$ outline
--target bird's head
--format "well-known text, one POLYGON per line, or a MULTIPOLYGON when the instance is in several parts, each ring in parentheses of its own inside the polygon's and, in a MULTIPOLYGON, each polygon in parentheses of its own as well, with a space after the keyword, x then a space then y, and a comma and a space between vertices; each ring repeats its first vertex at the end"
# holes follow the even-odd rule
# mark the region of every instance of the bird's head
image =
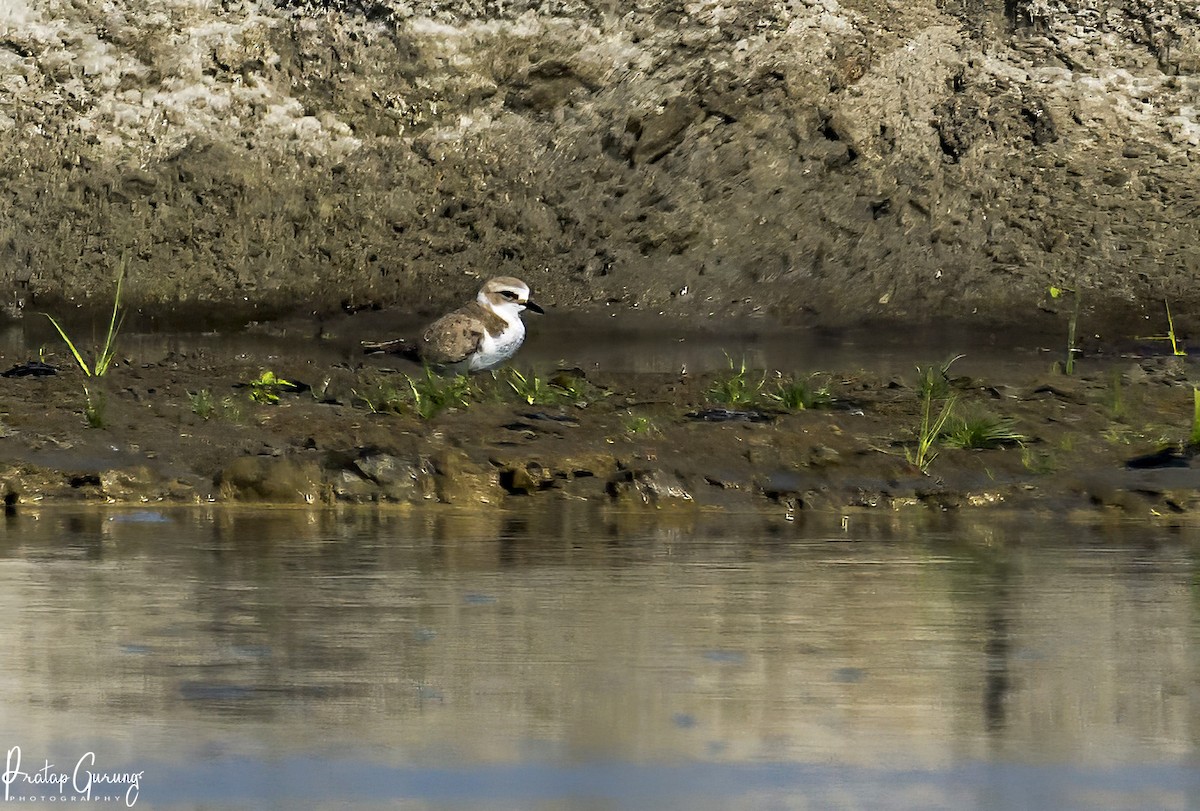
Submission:
POLYGON ((480 290, 477 299, 480 304, 496 312, 508 311, 518 313, 527 309, 540 314, 544 314, 544 310, 530 298, 531 292, 527 284, 515 277, 495 277, 487 281, 480 290))

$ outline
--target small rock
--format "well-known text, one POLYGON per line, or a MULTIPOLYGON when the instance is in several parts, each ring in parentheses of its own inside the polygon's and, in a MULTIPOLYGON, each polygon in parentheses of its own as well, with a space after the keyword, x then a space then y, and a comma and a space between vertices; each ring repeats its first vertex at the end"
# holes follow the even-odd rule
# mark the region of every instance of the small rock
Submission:
POLYGON ((483 503, 497 503, 503 499, 504 492, 499 486, 497 474, 476 464, 462 451, 445 451, 432 460, 433 468, 436 475, 434 479, 434 493, 440 502, 450 504, 483 503))
POLYGON ((57 375, 57 368, 51 365, 38 361, 32 361, 18 364, 0 374, 0 377, 10 378, 19 377, 40 377, 57 375))
POLYGON ((369 503, 376 500, 379 494, 379 489, 376 484, 351 470, 342 470, 334 474, 332 482, 333 493, 338 500, 355 503, 369 503))
POLYGON ((321 500, 323 487, 321 474, 316 462, 303 462, 285 457, 252 456, 239 458, 225 467, 215 478, 223 499, 279 503, 316 503, 321 500))
POLYGON ((393 484, 408 473, 403 470, 404 464, 397 457, 384 453, 376 453, 361 457, 353 462, 353 466, 365 477, 379 484, 393 484))
POLYGON ((729 421, 759 423, 775 420, 775 415, 762 411, 751 409, 740 410, 721 408, 707 408, 687 413, 685 416, 690 419, 707 422, 725 422, 729 421))
POLYGON ((625 470, 619 472, 608 484, 607 491, 611 498, 624 503, 639 503, 646 505, 680 504, 693 502, 693 497, 677 474, 668 474, 662 471, 639 471, 625 470))
POLYGON ((1125 468, 1133 469, 1188 468, 1196 452, 1196 448, 1189 446, 1181 450, 1175 447, 1169 447, 1130 459, 1125 462, 1125 468))
POLYGON ((534 461, 525 465, 513 465, 500 470, 498 477, 499 484, 507 493, 527 495, 553 484, 553 479, 546 475, 547 471, 534 461))
POLYGON ((129 470, 112 470, 101 473, 99 479, 101 490, 108 499, 120 502, 146 500, 162 498, 165 489, 160 478, 143 465, 129 470))
POLYGON ((822 445, 818 445, 811 449, 808 460, 809 465, 815 467, 823 467, 838 464, 841 460, 841 454, 832 448, 822 445))

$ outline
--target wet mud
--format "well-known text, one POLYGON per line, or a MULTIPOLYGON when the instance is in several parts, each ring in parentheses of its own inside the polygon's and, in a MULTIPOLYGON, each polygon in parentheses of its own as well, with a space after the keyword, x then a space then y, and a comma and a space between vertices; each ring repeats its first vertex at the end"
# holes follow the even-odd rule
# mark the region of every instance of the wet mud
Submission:
POLYGON ((116 364, 102 377, 86 378, 40 320, 6 336, 0 366, 13 374, 0 380, 0 489, 10 510, 38 502, 339 504, 509 506, 559 500, 586 500, 618 509, 765 510, 793 520, 808 511, 1028 509, 1124 516, 1185 516, 1200 508, 1200 472, 1192 457, 1194 360, 1165 354, 1155 345, 1087 349, 1071 376, 1062 373, 1062 351, 1033 338, 1018 346, 1008 334, 924 347, 912 335, 840 337, 825 333, 699 332, 680 322, 652 333, 596 332, 565 341, 560 326, 534 327, 514 367, 457 381, 434 377, 396 356, 363 356, 359 340, 379 336, 384 321, 360 315, 326 322, 277 323, 238 333, 121 335, 116 364), (1007 426, 1008 435, 985 449, 962 449, 943 438, 964 420, 1007 426), (803 383, 814 398, 800 411, 785 404, 788 383, 803 383), (941 432, 922 428, 949 404, 953 412, 941 432), (293 386, 263 383, 268 370, 293 386), (973 350, 950 364, 958 346, 973 350))

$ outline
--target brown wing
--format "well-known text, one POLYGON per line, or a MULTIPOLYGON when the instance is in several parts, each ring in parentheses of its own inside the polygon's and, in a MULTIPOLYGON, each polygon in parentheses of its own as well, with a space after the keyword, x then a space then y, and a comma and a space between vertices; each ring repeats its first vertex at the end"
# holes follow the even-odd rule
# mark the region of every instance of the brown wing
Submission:
POLYGON ((483 326, 478 319, 457 310, 437 320, 423 334, 422 358, 428 363, 446 364, 457 363, 465 360, 480 347, 484 331, 483 326))

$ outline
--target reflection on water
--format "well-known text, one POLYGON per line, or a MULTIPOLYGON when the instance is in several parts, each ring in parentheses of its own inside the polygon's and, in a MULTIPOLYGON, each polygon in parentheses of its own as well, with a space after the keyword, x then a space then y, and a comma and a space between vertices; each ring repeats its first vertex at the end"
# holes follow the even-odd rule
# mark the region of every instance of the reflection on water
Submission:
POLYGON ((1029 519, 961 523, 943 516, 853 516, 846 532, 836 523, 604 513, 583 507, 535 512, 69 511, 23 511, 4 520, 0 537, 0 745, 20 748, 26 773, 48 761, 67 772, 89 750, 107 770, 143 771, 138 808, 868 808, 872 809, 1197 808, 1196 742, 1200 729, 1200 623, 1197 619, 1197 550, 1190 532, 1145 525, 1093 528, 1029 519))
MULTIPOLYGON (((1061 335, 1057 324, 1052 335, 1043 335, 1028 327, 1016 333, 938 324, 932 327, 825 329, 780 326, 764 322, 666 319, 646 314, 615 313, 610 316, 574 313, 530 318, 529 332, 518 362, 537 369, 563 365, 610 373, 700 373, 727 370, 731 359, 758 368, 797 372, 851 372, 865 366, 878 374, 911 374, 914 363, 943 362, 963 352, 964 356, 954 364, 956 374, 995 376, 1012 369, 1045 371, 1054 359, 1041 350, 1050 345, 1057 356, 1061 335)), ((413 315, 380 312, 364 313, 328 326, 315 321, 274 325, 265 331, 222 331, 218 333, 138 332, 131 328, 121 334, 122 353, 140 363, 171 363, 190 355, 197 365, 232 359, 274 366, 309 359, 324 371, 340 363, 364 363, 359 340, 418 336, 427 322, 413 315)), ((0 330, 0 353, 13 363, 38 356, 39 351, 64 352, 48 321, 28 319, 0 330)), ((390 355, 364 360, 369 366, 403 363, 390 355)), ((85 334, 90 327, 81 323, 76 329, 85 334)), ((50 360, 70 361, 60 354, 50 360)))

